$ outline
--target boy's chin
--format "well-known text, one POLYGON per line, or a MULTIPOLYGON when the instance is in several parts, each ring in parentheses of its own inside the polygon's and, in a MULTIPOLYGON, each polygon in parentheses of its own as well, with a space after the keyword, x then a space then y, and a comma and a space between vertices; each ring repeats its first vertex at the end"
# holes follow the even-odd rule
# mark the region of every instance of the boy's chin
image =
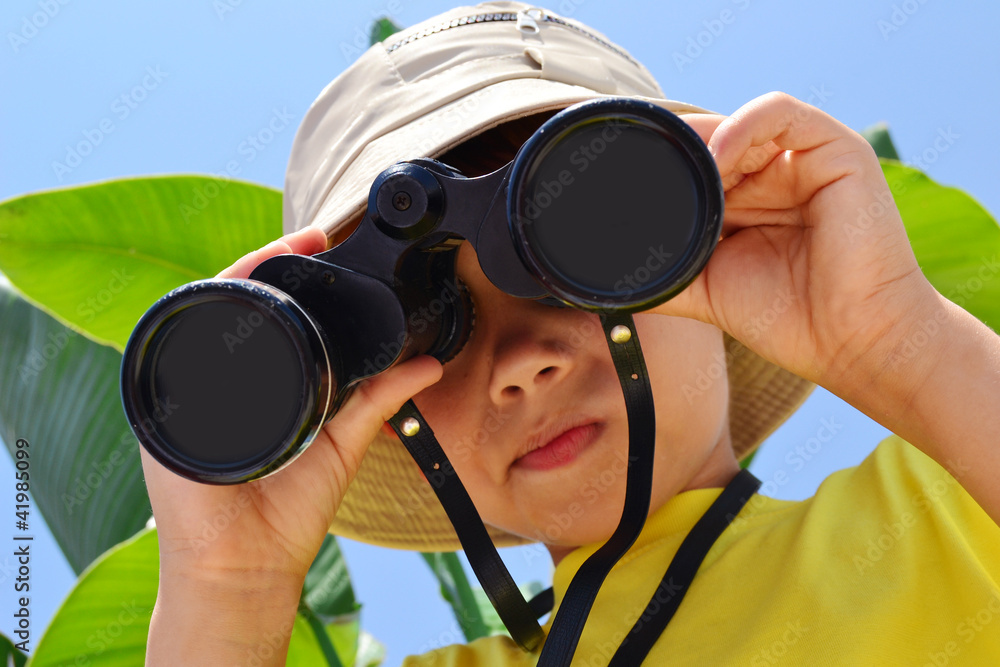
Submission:
POLYGON ((615 532, 621 517, 621 507, 609 508, 597 508, 574 502, 567 505, 550 509, 545 516, 532 520, 528 526, 519 526, 507 530, 527 539, 544 544, 551 549, 556 548, 561 550, 570 549, 591 544, 598 544, 607 540, 615 532))

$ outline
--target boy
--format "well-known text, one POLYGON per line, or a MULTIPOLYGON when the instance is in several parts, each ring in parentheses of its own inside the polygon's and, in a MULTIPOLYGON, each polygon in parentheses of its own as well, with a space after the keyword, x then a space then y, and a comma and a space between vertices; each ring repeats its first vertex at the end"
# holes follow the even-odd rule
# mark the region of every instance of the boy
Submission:
MULTIPOLYGON (((738 470, 738 462, 804 398, 809 380, 830 389, 914 445, 890 439, 857 469, 834 474, 808 502, 787 504, 756 495, 715 543, 675 616, 649 654, 648 663, 756 664, 996 664, 1000 657, 1000 451, 991 436, 1000 430, 1000 337, 932 289, 919 271, 875 156, 863 138, 820 111, 780 93, 760 96, 727 118, 667 99, 643 67, 592 29, 518 3, 492 3, 446 13, 375 46, 325 90, 302 123, 289 164, 284 207, 287 235, 222 272, 224 277, 246 277, 260 261, 283 252, 314 254, 342 238, 361 212, 373 177, 396 160, 435 155, 470 175, 503 165, 545 114, 602 94, 649 97, 680 114, 709 145, 727 190, 723 237, 702 275, 678 297, 634 318, 650 375, 656 408, 656 461, 650 513, 643 534, 606 580, 578 644, 574 664, 605 665, 636 622, 683 538, 738 470), (682 389, 722 354, 730 361, 730 383, 718 381, 692 399, 682 389), (941 327, 920 355, 900 364, 894 352, 931 319, 941 327), (754 324, 771 308, 776 316, 766 331, 754 324), (856 234, 862 210, 874 219, 856 234)), ((458 276, 469 288, 477 313, 472 337, 444 367, 429 356, 411 359, 363 383, 298 461, 269 478, 238 487, 207 487, 173 476, 141 452, 159 532, 162 577, 146 655, 152 664, 234 664, 277 630, 283 635, 270 664, 282 664, 304 576, 327 530, 389 546, 430 550, 456 548, 457 542, 412 462, 382 426, 411 396, 433 429, 498 544, 543 540, 554 558, 556 610, 573 572, 618 526, 625 483, 621 462, 628 445, 624 400, 595 315, 511 297, 490 283, 467 242, 458 250, 458 276), (197 543, 204 520, 232 501, 247 509, 208 546, 197 543), (593 478, 609 480, 596 494, 580 485, 593 478), (572 516, 554 529, 552 516, 572 516)), ((507 638, 494 637, 412 659, 412 664, 471 665, 533 664, 539 654, 521 651, 507 638)))

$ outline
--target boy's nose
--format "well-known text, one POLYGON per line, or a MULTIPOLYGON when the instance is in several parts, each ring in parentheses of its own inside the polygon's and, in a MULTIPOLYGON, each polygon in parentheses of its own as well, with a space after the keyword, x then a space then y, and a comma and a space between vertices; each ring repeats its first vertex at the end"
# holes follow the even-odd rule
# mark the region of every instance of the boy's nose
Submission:
POLYGON ((570 368, 571 356, 557 340, 540 338, 526 333, 498 344, 494 351, 493 360, 489 381, 490 397, 495 404, 500 405, 530 399, 558 387, 570 368))

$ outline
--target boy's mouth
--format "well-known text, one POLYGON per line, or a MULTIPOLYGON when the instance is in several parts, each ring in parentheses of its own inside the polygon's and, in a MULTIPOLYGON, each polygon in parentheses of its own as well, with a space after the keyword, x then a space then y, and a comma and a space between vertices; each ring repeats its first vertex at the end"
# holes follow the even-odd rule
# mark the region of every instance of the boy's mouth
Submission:
POLYGON ((529 440, 527 452, 516 459, 512 467, 540 471, 550 470, 571 463, 586 448, 600 437, 606 427, 603 422, 589 420, 575 425, 558 427, 553 430, 546 430, 529 440))

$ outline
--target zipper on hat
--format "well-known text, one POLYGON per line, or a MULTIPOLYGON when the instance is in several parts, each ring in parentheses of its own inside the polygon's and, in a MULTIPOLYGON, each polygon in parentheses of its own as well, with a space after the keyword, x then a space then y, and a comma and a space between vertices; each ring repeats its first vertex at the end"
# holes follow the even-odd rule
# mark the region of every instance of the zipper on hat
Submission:
POLYGON ((544 11, 539 8, 532 7, 527 9, 521 10, 517 15, 517 22, 516 27, 521 31, 530 34, 537 34, 540 30, 536 20, 543 20, 544 16, 544 11))
POLYGON ((394 42, 386 47, 387 52, 391 53, 406 45, 420 40, 430 35, 471 24, 496 22, 515 22, 518 29, 528 34, 536 34, 540 31, 539 22, 559 25, 573 30, 591 39, 637 66, 637 62, 625 52, 592 33, 566 21, 559 17, 550 15, 543 9, 532 7, 518 12, 484 13, 458 18, 426 28, 407 37, 394 42))

